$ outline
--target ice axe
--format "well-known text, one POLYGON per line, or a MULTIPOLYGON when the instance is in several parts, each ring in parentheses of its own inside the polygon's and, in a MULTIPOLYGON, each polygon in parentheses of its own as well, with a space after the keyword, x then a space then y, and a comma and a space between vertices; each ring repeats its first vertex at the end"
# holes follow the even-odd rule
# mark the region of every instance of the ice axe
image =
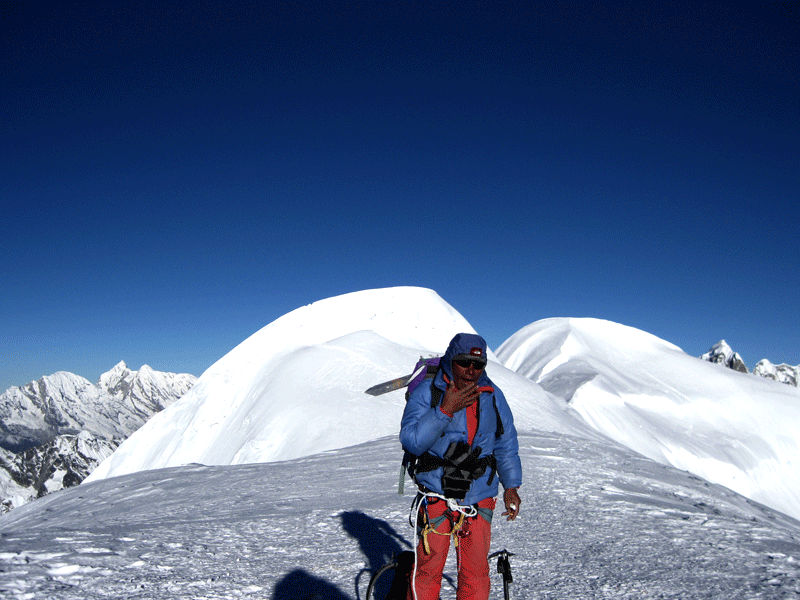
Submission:
POLYGON ((414 372, 410 374, 373 386, 365 391, 365 393, 375 396, 381 395, 392 391, 406 387, 415 374, 414 372))
POLYGON ((375 396, 381 395, 408 386, 414 378, 422 372, 426 367, 421 356, 420 361, 415 371, 409 374, 373 386, 366 390, 365 393, 375 396))
POLYGON ((503 578, 504 596, 504 600, 510 600, 509 585, 513 580, 509 561, 509 557, 515 555, 504 549, 489 555, 488 560, 498 556, 497 565, 497 572, 501 574, 503 578))

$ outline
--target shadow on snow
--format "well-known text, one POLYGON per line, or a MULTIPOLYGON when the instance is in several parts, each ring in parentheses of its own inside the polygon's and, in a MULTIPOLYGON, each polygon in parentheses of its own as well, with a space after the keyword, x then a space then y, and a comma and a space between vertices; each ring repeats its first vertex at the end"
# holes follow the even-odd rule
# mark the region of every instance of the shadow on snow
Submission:
MULTIPOLYGON (((360 571, 356 576, 355 583, 356 599, 361 600, 361 595, 359 591, 362 586, 362 577, 366 572, 369 578, 385 564, 406 549, 412 548, 410 542, 401 535, 397 533, 391 525, 385 521, 371 517, 359 511, 351 511, 340 514, 343 528, 350 536, 358 541, 362 552, 366 558, 368 566, 360 571)), ((382 577, 376 587, 374 594, 375 598, 383 598, 388 592, 391 582, 391 577, 382 577)))
MULTIPOLYGON (((367 574, 367 580, 382 566, 406 549, 411 548, 410 542, 395 531, 393 527, 385 521, 371 517, 359 511, 348 511, 340 514, 343 528, 348 535, 358 541, 361 551, 366 559, 367 566, 361 569, 356 575, 354 583, 356 600, 362 600, 361 588, 366 592, 366 581, 362 581, 362 576, 367 574)), ((272 600, 352 600, 334 585, 301 569, 295 569, 284 577, 276 586, 272 600)), ((375 597, 382 598, 387 594, 391 583, 391 577, 382 577, 375 591, 375 597)))

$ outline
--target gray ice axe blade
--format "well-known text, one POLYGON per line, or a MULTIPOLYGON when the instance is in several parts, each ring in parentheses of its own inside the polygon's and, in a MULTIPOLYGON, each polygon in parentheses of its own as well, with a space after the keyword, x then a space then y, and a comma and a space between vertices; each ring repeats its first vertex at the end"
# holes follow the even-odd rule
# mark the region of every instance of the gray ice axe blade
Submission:
POLYGON ((415 374, 412 373, 371 387, 364 392, 366 393, 375 396, 381 395, 405 387, 415 374))
MULTIPOLYGON (((365 393, 375 396, 381 395, 407 386, 410 382, 427 367, 424 363, 412 373, 374 386, 366 390, 365 393)), ((422 358, 420 358, 420 362, 422 362, 422 358)))

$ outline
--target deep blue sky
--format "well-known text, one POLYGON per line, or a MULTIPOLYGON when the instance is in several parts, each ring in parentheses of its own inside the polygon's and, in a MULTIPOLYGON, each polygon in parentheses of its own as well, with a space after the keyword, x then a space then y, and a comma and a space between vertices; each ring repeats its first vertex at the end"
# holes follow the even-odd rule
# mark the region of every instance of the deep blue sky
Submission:
POLYGON ((1 16, 0 216, 0 391, 64 369, 94 380, 117 362, 199 375, 240 341, 288 311, 319 299, 368 288, 409 285, 432 288, 464 315, 495 349, 516 330, 538 319, 563 316, 603 318, 647 330, 697 356, 724 337, 752 368, 759 359, 800 364, 800 272, 797 205, 800 194, 800 49, 797 2, 774 2, 750 9, 711 3, 561 3, 255 2, 68 2, 59 8, 36 8, 36 3, 6 2, 1 16))

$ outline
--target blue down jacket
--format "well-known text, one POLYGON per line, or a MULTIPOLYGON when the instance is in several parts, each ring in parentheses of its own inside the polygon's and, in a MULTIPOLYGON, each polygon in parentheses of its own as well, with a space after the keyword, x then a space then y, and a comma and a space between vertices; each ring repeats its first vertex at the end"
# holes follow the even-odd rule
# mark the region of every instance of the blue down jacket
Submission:
MULTIPOLYGON (((498 492, 498 478, 505 488, 520 487, 522 479, 521 464, 518 452, 518 442, 512 414, 502 391, 493 384, 484 371, 477 386, 494 386, 497 412, 494 407, 493 394, 489 392, 482 392, 479 399, 479 425, 472 447, 481 446, 481 457, 495 455, 498 470, 490 484, 491 469, 487 469, 483 476, 472 482, 465 498, 460 503, 464 505, 474 504, 486 498, 496 496, 498 492), (496 438, 498 412, 501 419, 504 431, 500 438, 496 438)), ((428 379, 414 389, 407 403, 401 423, 400 440, 405 450, 418 456, 428 452, 442 458, 452 442, 468 441, 466 410, 459 411, 451 418, 440 410, 440 406, 431 408, 431 388, 428 379)), ((440 362, 441 367, 432 383, 444 392, 447 386, 443 372, 452 380, 451 358, 463 351, 452 343, 440 362)), ((443 471, 441 467, 432 471, 416 473, 416 482, 435 492, 442 493, 441 479, 443 471)))

